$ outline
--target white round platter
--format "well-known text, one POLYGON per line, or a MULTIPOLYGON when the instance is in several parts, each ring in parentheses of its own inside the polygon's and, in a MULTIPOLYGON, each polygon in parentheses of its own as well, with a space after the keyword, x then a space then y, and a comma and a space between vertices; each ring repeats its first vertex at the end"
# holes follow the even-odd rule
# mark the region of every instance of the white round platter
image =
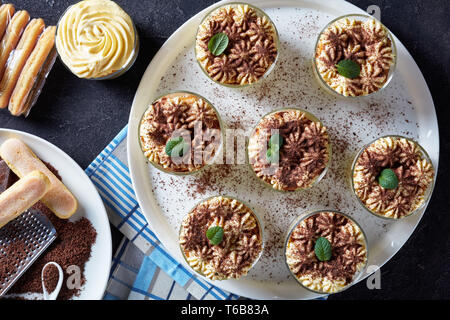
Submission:
POLYGON ((206 13, 228 1, 221 1, 197 14, 181 26, 165 43, 148 66, 135 96, 129 120, 128 145, 128 157, 134 189, 141 207, 151 227, 170 253, 188 268, 183 259, 178 244, 178 229, 183 216, 199 201, 212 195, 225 194, 238 197, 250 204, 264 219, 266 243, 264 254, 247 276, 239 280, 215 281, 214 285, 242 296, 257 299, 311 299, 319 296, 300 287, 289 274, 283 259, 284 234, 290 222, 298 215, 316 209, 337 209, 350 215, 359 222, 368 236, 369 248, 369 265, 382 266, 398 251, 412 234, 425 210, 400 221, 387 221, 373 216, 361 208, 351 194, 347 178, 350 164, 358 148, 377 137, 388 134, 400 134, 416 139, 428 152, 437 171, 439 155, 439 135, 436 115, 430 92, 418 67, 406 48, 395 37, 398 53, 397 68, 393 79, 387 88, 369 97, 358 99, 347 99, 328 95, 319 85, 313 76, 311 60, 317 35, 329 21, 341 15, 366 12, 345 1, 277 0, 246 1, 263 9, 273 20, 280 36, 280 55, 276 66, 268 77, 255 85, 239 89, 221 86, 208 79, 197 64, 194 55, 194 43, 198 25, 206 13), (311 190, 292 194, 283 194, 270 190, 258 182, 246 164, 224 165, 216 166, 196 176, 175 176, 162 173, 147 163, 140 149, 138 134, 139 120, 147 107, 157 96, 178 90, 186 90, 198 93, 213 103, 228 126, 249 132, 260 118, 269 111, 286 107, 300 107, 313 113, 327 126, 333 143, 333 156, 331 168, 323 180, 311 190))

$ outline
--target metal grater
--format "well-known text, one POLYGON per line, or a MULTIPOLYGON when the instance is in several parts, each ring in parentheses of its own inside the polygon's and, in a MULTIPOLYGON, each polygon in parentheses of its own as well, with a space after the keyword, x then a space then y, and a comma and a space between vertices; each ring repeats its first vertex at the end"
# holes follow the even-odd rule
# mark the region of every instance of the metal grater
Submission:
POLYGON ((0 278, 0 297, 4 295, 35 261, 56 238, 56 230, 48 218, 38 210, 30 209, 25 212, 2 228, 0 230, 0 259, 16 260, 15 269, 9 272, 7 278, 0 278), (10 246, 12 246, 16 243, 22 242, 24 243, 23 250, 12 251, 10 246))

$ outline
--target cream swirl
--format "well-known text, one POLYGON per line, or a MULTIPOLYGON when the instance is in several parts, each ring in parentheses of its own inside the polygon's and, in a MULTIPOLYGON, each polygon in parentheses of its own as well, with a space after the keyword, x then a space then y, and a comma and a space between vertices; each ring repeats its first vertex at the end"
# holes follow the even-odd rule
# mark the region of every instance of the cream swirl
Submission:
POLYGON ((133 59, 135 48, 135 31, 133 23, 129 15, 119 6, 115 2, 108 0, 84 0, 68 8, 59 23, 56 40, 56 47, 63 62, 74 74, 81 78, 101 78, 112 74, 126 67, 133 59))

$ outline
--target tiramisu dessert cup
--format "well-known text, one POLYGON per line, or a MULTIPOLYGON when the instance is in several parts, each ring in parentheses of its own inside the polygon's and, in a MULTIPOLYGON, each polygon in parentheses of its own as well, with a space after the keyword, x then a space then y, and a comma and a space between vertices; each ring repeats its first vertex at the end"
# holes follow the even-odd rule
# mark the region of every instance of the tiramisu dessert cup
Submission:
POLYGON ((364 146, 358 153, 353 162, 350 181, 353 192, 361 205, 371 213, 379 217, 390 219, 400 219, 413 214, 422 208, 428 202, 434 186, 435 178, 435 173, 433 165, 426 151, 416 142, 402 136, 390 135, 381 137, 364 146))
POLYGON ((219 7, 208 13, 199 26, 196 37, 195 56, 201 68, 210 79, 222 85, 234 87, 246 86, 257 82, 268 75, 274 67, 278 57, 279 43, 278 35, 275 25, 264 11, 246 3, 232 2, 219 7))
POLYGON ((289 270, 294 278, 305 288, 316 293, 332 294, 345 290, 359 279, 363 274, 367 264, 368 256, 368 246, 365 234, 359 225, 350 217, 337 211, 324 210, 302 215, 295 219, 288 231, 285 242, 285 260, 289 270))
POLYGON ((198 172, 216 161, 222 153, 223 137, 225 129, 219 114, 209 101, 199 95, 185 91, 180 91, 162 96, 151 103, 143 115, 139 128, 139 136, 141 148, 148 161, 157 168, 167 173, 178 175, 186 175, 198 172))
POLYGON ((247 154, 250 167, 260 181, 272 189, 283 192, 289 192, 307 189, 318 183, 327 172, 331 159, 331 142, 326 128, 315 116, 308 112, 297 108, 288 108, 271 112, 263 117, 253 130, 249 138, 247 149, 247 154))
POLYGON ((314 73, 319 82, 328 92, 347 97, 357 97, 366 96, 379 91, 387 86, 392 78, 396 64, 396 48, 394 40, 390 32, 383 24, 373 17, 359 14, 352 14, 337 18, 329 23, 322 31, 317 39, 313 61, 314 73))
POLYGON ((263 227, 259 218, 248 206, 238 199, 227 196, 214 196, 199 203, 185 216, 180 227, 179 238, 180 247, 183 255, 189 266, 201 275, 211 280, 219 280, 238 279, 246 275, 257 262, 263 251, 263 227))

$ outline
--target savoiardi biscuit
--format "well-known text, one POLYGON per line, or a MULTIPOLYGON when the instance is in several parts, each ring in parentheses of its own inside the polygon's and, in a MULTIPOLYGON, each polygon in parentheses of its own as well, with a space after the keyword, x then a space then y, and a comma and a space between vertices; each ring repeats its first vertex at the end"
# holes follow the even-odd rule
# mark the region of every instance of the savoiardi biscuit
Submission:
POLYGON ((28 23, 30 19, 28 12, 24 10, 15 13, 8 26, 1 42, 0 46, 2 49, 0 52, 0 75, 3 75, 8 59, 12 50, 16 48, 16 46, 20 39, 23 31, 28 23))
POLYGON ((56 26, 50 26, 52 27, 47 27, 40 37, 34 49, 28 59, 20 75, 10 100, 9 105, 9 110, 13 116, 17 116, 21 115, 27 111, 27 106, 26 102, 28 98, 41 69, 54 46, 56 26))
POLYGON ((76 212, 78 204, 76 199, 68 189, 47 167, 33 152, 28 146, 19 139, 12 138, 5 141, 0 147, 0 156, 17 176, 21 178, 33 171, 38 170, 45 174, 49 179, 51 183, 51 187, 50 189, 41 200, 48 208, 60 218, 64 219, 68 219, 76 212))
POLYGON ((19 180, 6 190, 0 194, 0 228, 2 227, 38 202, 51 188, 51 183, 48 177, 43 173, 39 171, 32 171, 19 180))
POLYGON ((4 108, 8 106, 10 98, 22 71, 39 38, 45 27, 44 19, 32 19, 26 28, 16 48, 12 51, 6 67, 5 73, 4 73, 0 83, 0 108, 4 108))
POLYGON ((11 19, 15 12, 15 7, 11 4, 4 4, 0 6, 0 38, 2 38, 11 19))

